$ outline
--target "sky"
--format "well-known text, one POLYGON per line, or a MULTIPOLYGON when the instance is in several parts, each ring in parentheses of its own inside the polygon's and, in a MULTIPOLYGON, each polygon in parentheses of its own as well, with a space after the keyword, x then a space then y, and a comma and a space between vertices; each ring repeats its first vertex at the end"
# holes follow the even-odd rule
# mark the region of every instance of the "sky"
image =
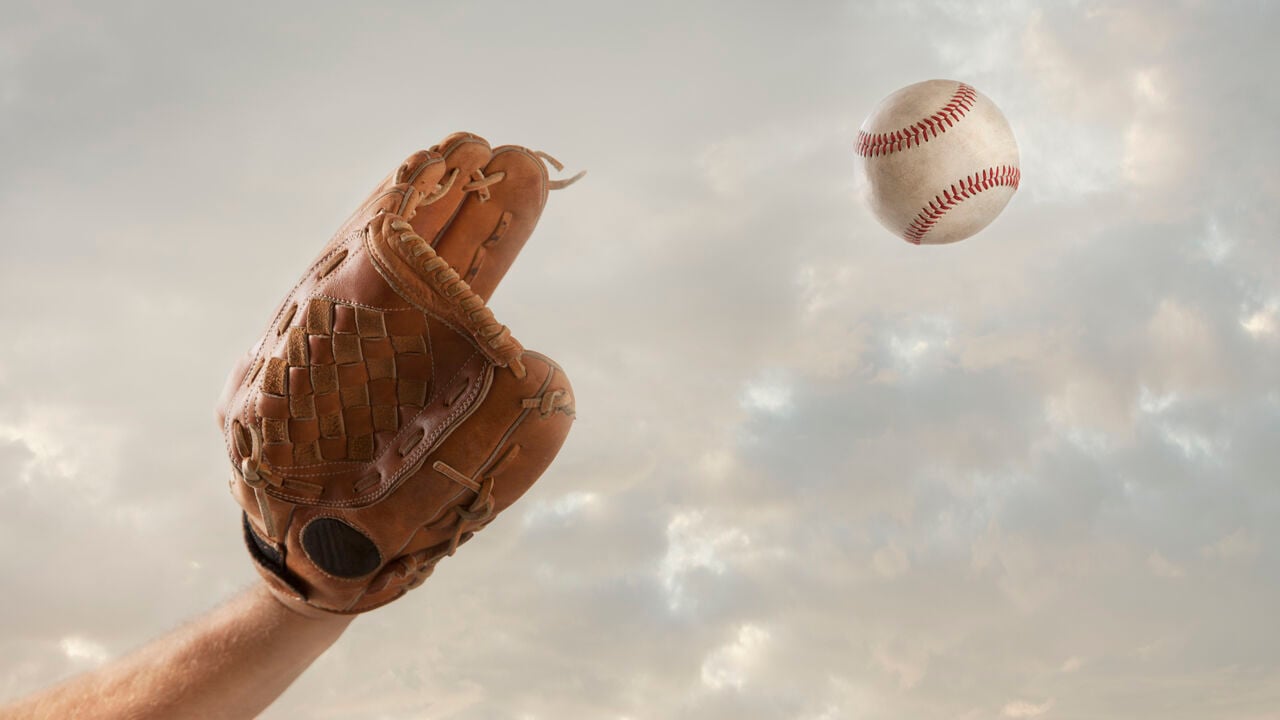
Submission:
POLYGON ((719 719, 1280 719, 1280 268, 1280 93, 1273 79, 1280 5, 1267 2, 824 2, 114 3, 0 0, 0 537, 0 702, 100 665, 220 604, 257 578, 244 549, 212 409, 226 374, 304 266, 367 191, 410 153, 460 129, 550 152, 586 179, 552 196, 536 233, 491 303, 525 346, 555 357, 573 381, 579 415, 561 455, 533 489, 405 599, 361 617, 263 718, 719 719), (1018 138, 1023 182, 1005 212, 983 232, 956 245, 913 247, 880 228, 858 191, 852 148, 860 123, 889 92, 932 77, 966 81, 1000 106, 1018 138))

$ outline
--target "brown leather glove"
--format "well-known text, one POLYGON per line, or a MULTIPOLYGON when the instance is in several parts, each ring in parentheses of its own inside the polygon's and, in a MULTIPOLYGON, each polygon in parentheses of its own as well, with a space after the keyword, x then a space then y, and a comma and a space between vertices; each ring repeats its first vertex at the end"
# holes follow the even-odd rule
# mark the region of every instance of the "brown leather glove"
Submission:
POLYGON ((549 358, 524 349, 485 305, 535 227, 550 191, 579 179, 550 181, 544 162, 562 169, 549 155, 514 146, 491 147, 483 138, 458 132, 431 149, 415 153, 380 184, 328 244, 276 310, 260 341, 231 375, 216 412, 233 470, 231 492, 244 509, 245 541, 262 577, 282 601, 303 612, 360 613, 388 603, 424 581, 437 563, 519 498, 550 464, 565 439, 575 412, 572 391, 564 372, 549 358))

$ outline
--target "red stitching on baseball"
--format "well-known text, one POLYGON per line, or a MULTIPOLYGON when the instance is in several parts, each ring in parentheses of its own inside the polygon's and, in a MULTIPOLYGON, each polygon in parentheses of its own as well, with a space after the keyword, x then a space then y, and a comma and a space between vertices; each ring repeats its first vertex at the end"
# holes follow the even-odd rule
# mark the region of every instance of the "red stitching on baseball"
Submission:
POLYGON ((1020 179, 1020 171, 1018 167, 1010 166, 996 166, 964 178, 952 185, 922 209, 903 234, 904 239, 915 244, 921 244, 923 238, 941 218, 945 213, 961 202, 983 191, 996 187, 1009 187, 1017 189, 1020 179))
POLYGON ((894 132, 869 134, 861 131, 858 133, 855 149, 857 156, 870 157, 880 156, 908 149, 939 135, 959 121, 976 104, 976 92, 974 88, 964 83, 959 83, 959 87, 948 102, 940 110, 912 125, 894 132))

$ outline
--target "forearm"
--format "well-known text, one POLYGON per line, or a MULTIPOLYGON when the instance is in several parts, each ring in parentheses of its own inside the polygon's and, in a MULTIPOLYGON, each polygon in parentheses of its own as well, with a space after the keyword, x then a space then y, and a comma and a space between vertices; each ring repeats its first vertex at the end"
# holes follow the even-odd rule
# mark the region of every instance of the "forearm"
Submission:
POLYGON ((0 710, 0 720, 77 717, 95 720, 170 718, 252 718, 262 711, 341 635, 351 621, 349 617, 308 618, 284 607, 260 584, 256 584, 220 608, 114 662, 0 710))

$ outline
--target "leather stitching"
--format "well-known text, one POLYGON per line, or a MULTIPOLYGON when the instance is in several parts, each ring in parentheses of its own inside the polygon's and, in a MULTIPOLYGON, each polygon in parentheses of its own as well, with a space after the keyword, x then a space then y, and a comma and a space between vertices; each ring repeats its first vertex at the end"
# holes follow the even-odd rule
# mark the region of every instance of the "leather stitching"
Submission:
POLYGON ((928 203, 918 214, 908 227, 903 236, 908 242, 919 244, 945 213, 957 205, 981 192, 997 187, 1009 187, 1017 189, 1020 179, 1020 169, 1013 166, 996 166, 963 178, 928 203))
POLYGON ((855 153, 861 157, 877 157, 905 150, 919 145, 945 132, 969 112, 976 102, 977 96, 974 88, 964 83, 958 83, 959 87, 948 102, 933 114, 907 127, 891 132, 869 134, 859 131, 855 146, 855 153))

